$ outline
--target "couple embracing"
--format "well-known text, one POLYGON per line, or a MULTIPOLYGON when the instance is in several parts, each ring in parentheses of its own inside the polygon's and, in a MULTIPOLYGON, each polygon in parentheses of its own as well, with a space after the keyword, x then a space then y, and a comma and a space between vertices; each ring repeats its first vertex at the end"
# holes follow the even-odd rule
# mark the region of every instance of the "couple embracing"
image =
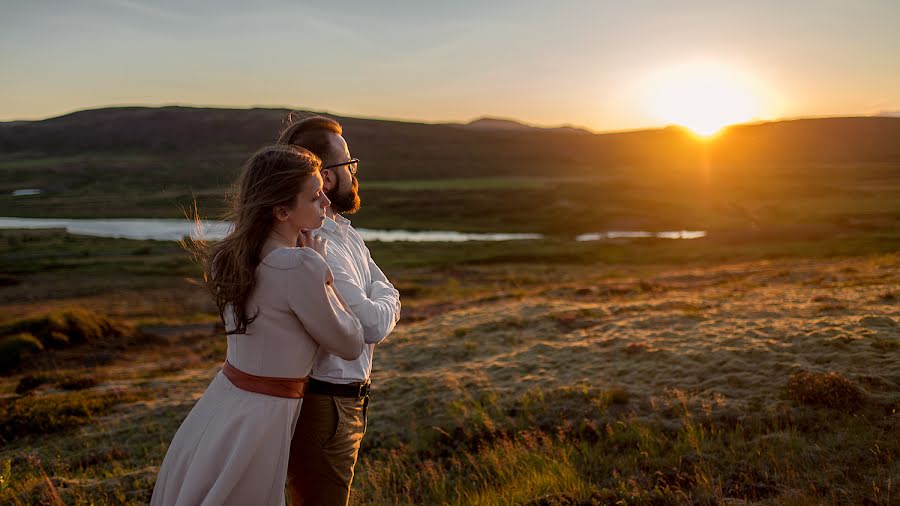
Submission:
POLYGON ((291 504, 346 505, 360 444, 366 428, 369 383, 374 347, 394 329, 400 314, 399 294, 372 259, 364 241, 342 214, 353 214, 360 206, 356 173, 359 161, 351 157, 339 123, 329 118, 313 116, 292 122, 280 135, 276 145, 262 148, 246 162, 239 179, 232 212, 233 229, 225 239, 202 251, 206 258, 205 277, 226 328, 228 346, 225 364, 177 431, 162 464, 151 500, 151 505, 284 505, 286 482, 291 504))

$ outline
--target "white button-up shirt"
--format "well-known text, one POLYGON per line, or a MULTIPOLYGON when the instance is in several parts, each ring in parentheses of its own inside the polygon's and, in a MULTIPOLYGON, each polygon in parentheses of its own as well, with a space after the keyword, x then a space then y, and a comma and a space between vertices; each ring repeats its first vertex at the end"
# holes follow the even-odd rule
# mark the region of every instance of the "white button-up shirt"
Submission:
POLYGON ((335 213, 334 219, 326 217, 322 227, 315 232, 328 239, 326 260, 334 275, 334 286, 353 312, 359 319, 363 327, 365 346, 362 354, 356 360, 348 361, 326 352, 319 348, 310 376, 319 380, 342 384, 365 381, 370 376, 375 343, 380 343, 394 328, 400 316, 399 293, 372 259, 369 251, 361 237, 350 224, 349 220, 335 213))

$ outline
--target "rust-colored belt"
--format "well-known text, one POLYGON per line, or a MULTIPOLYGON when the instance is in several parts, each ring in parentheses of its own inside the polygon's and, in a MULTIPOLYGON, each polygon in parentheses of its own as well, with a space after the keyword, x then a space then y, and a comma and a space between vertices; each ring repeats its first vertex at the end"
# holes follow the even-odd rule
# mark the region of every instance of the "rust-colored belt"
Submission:
POLYGON ((223 366, 222 371, 227 378, 238 388, 248 391, 277 397, 290 398, 303 398, 309 379, 308 377, 298 378, 288 378, 257 376, 242 371, 234 367, 226 360, 223 366))

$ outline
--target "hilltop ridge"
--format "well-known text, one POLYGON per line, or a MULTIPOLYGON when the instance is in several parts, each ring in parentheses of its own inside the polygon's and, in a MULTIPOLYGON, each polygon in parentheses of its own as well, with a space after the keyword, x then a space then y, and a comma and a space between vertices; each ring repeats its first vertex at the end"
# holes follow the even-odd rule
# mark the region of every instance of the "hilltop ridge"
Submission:
MULTIPOLYGON (((596 134, 573 128, 537 128, 510 120, 483 118, 466 125, 434 124, 335 116, 341 122, 355 155, 366 159, 367 173, 373 179, 465 177, 537 175, 546 177, 564 169, 571 176, 609 168, 663 168, 696 167, 704 156, 713 155, 718 164, 745 165, 779 163, 821 164, 852 162, 894 163, 900 161, 900 117, 857 117, 802 119, 731 126, 710 141, 704 141, 677 127, 596 134)), ((0 123, 0 151, 3 157, 16 159, 40 156, 67 156, 80 154, 125 153, 208 159, 241 159, 260 146, 274 141, 287 116, 288 109, 226 109, 179 107, 119 107, 80 111, 39 121, 0 123)))

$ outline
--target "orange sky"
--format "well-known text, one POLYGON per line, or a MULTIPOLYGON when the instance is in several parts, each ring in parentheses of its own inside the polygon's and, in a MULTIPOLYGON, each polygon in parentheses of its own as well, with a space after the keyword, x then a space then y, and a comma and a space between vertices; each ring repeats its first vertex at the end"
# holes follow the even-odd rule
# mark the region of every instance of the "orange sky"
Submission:
POLYGON ((540 125, 575 124, 598 130, 617 130, 686 122, 705 123, 786 117, 871 114, 900 110, 900 29, 900 2, 889 0, 813 0, 740 2, 690 1, 674 4, 660 0, 619 3, 574 1, 413 3, 407 2, 332 2, 315 5, 281 2, 197 1, 94 0, 86 2, 40 1, 5 4, 0 27, 0 120, 44 118, 75 110, 112 105, 174 104, 243 107, 259 105, 312 109, 346 115, 429 121, 466 121, 482 116, 509 117, 540 125), (701 69, 686 77, 677 69, 701 69))

